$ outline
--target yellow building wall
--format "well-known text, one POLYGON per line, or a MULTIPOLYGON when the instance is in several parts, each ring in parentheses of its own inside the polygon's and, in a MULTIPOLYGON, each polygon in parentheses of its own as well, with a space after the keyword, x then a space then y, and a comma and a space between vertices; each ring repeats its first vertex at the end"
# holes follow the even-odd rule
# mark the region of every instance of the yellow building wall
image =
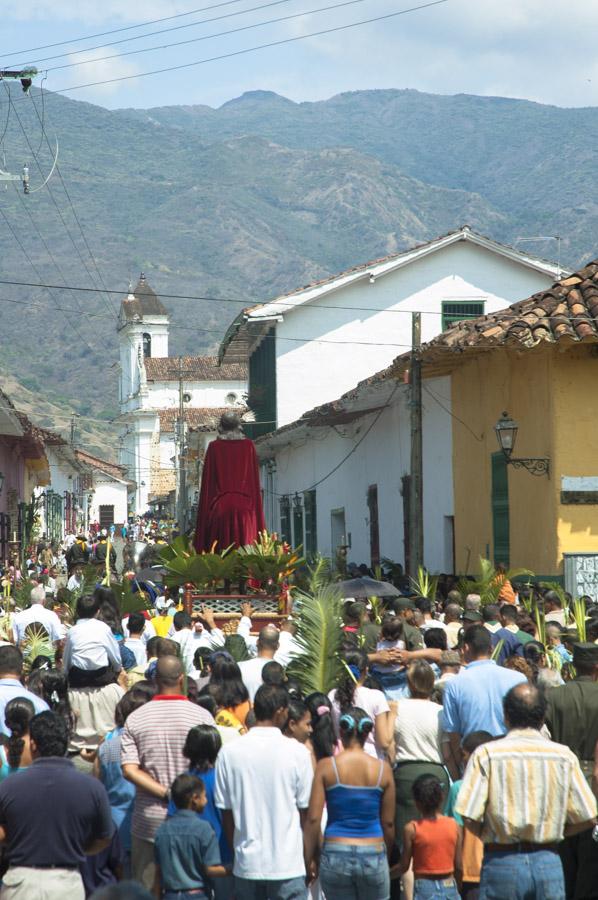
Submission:
POLYGON ((559 476, 554 481, 557 498, 557 517, 558 563, 562 564, 562 554, 566 552, 598 552, 598 505, 560 505, 561 476, 573 476, 598 477, 598 393, 596 387, 598 380, 598 360, 595 346, 583 345, 570 348, 565 353, 554 352, 554 377, 553 397, 555 429, 554 446, 555 472, 559 476))
MULTIPOLYGON (((455 514, 455 551, 457 572, 472 573, 476 571, 479 555, 493 559, 491 456, 499 450, 494 428, 503 411, 507 411, 520 425, 514 456, 554 457, 553 408, 554 355, 550 346, 521 352, 503 348, 484 353, 466 362, 466 357, 452 373, 453 459, 455 514)), ((523 469, 508 468, 510 523, 510 567, 529 567, 534 573, 545 575, 556 574, 558 550, 556 523, 560 477, 533 476, 523 469)))

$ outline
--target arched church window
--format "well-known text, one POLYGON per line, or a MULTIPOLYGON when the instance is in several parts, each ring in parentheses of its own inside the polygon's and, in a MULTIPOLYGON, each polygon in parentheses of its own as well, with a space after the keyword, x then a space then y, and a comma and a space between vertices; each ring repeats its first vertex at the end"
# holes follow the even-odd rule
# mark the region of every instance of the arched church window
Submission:
POLYGON ((143 358, 151 358, 151 335, 148 333, 143 333, 142 337, 143 343, 143 358))

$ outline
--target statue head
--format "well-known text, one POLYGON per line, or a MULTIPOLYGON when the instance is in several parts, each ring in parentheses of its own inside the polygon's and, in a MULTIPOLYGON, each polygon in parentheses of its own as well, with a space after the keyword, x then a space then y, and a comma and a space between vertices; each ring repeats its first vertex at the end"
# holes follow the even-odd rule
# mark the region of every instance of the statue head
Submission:
POLYGON ((238 415, 230 410, 221 415, 218 427, 219 435, 226 437, 239 436, 243 436, 241 421, 238 415))

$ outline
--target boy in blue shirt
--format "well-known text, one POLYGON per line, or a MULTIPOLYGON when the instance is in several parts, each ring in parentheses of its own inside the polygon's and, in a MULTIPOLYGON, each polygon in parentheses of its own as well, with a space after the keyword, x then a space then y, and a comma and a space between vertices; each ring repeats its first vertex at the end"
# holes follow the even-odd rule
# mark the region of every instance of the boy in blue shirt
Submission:
POLYGON ((218 843, 214 830, 210 824, 196 815, 205 808, 207 801, 204 784, 200 778, 189 774, 182 774, 177 777, 171 786, 171 797, 178 811, 161 825, 156 834, 154 848, 156 867, 154 890, 155 897, 165 900, 176 900, 188 896, 194 900, 211 897, 210 878, 223 877, 230 874, 230 869, 222 865, 218 843))

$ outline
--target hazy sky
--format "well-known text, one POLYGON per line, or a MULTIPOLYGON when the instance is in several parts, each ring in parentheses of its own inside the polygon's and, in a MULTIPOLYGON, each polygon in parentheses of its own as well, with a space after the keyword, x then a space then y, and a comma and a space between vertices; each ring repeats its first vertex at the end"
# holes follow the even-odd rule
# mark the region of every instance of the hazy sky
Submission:
MULTIPOLYGON (((469 93, 523 98, 564 106, 598 105, 597 0, 448 0, 444 4, 353 29, 184 69, 113 84, 73 91, 69 96, 111 107, 202 103, 216 106, 248 90, 270 89, 297 101, 324 99, 342 91, 377 88, 409 88, 438 93, 469 93)), ((361 0, 321 13, 308 13, 341 0, 274 0, 206 0, 36 0, 32 3, 3 2, 0 65, 34 63, 49 72, 44 86, 57 89, 173 66, 408 8, 422 0, 361 0), (81 42, 78 38, 196 9, 194 15, 81 42), (296 13, 306 13, 290 20, 219 37, 209 35, 296 13), (208 37, 179 47, 126 56, 127 51, 208 37), (192 23, 202 23, 134 41, 133 36, 192 23), (72 43, 44 50, 34 49, 66 39, 72 43), (68 68, 49 69, 81 62, 86 63, 68 68), (55 60, 40 59, 66 53, 55 60)))

